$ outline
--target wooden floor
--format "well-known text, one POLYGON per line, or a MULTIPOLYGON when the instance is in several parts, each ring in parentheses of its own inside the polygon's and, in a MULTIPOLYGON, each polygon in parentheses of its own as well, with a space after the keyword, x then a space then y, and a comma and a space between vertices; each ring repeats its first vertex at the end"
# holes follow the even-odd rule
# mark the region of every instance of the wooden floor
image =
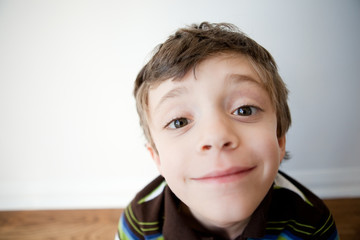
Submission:
MULTIPOLYGON (((122 211, 121 209, 108 209, 106 210, 70 210, 38 211, 18 211, 0 212, 0 240, 51 240, 76 240, 85 239, 89 240, 96 239, 114 239, 119 218, 122 211)), ((360 198, 354 199, 324 200, 333 214, 342 240, 352 239, 360 239, 360 198)))
POLYGON ((360 239, 360 198, 356 198, 352 199, 347 199, 329 200, 325 200, 326 205, 328 206, 334 217, 337 228, 340 234, 340 239, 345 240, 351 240, 360 239))

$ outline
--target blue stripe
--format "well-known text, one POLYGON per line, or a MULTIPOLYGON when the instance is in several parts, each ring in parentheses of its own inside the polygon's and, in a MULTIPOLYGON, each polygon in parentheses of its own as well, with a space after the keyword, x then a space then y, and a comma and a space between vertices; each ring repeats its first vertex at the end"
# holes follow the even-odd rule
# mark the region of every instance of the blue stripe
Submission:
POLYGON ((286 239, 293 240, 302 240, 302 238, 301 238, 297 236, 296 236, 289 231, 287 230, 283 231, 280 235, 282 237, 286 239))
POLYGON ((125 218, 124 214, 122 214, 120 223, 121 225, 121 229, 123 232, 129 239, 134 240, 142 240, 138 238, 131 230, 125 219, 125 218))
POLYGON ((265 235, 264 238, 248 238, 248 240, 274 240, 278 238, 278 236, 276 235, 265 235))
MULTIPOLYGON (((290 232, 286 230, 279 235, 266 235, 262 238, 248 238, 248 240, 275 240, 282 236, 283 239, 292 240, 303 240, 303 239, 294 235, 290 232)), ((337 230, 335 230, 332 235, 327 239, 330 240, 338 240, 340 239, 338 234, 337 230)))
POLYGON ((264 238, 260 238, 257 240, 273 240, 281 238, 281 239, 294 240, 303 240, 303 239, 297 236, 293 235, 290 231, 286 230, 284 231, 282 231, 281 234, 277 235, 265 235, 264 238))
POLYGON ((338 233, 336 229, 331 236, 330 235, 329 240, 339 240, 340 239, 338 233))
POLYGON ((155 240, 159 238, 160 237, 162 237, 162 234, 155 234, 146 236, 145 235, 145 239, 148 240, 155 240))

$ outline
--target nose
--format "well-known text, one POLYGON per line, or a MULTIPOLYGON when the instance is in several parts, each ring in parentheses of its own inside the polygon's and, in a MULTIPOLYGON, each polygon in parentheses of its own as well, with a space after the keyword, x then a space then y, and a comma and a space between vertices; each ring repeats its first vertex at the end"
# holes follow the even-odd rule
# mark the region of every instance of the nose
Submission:
POLYGON ((199 142, 197 149, 201 152, 206 152, 212 150, 224 151, 229 150, 236 149, 239 144, 239 137, 238 137, 230 119, 228 121, 227 119, 218 117, 219 118, 212 117, 211 120, 207 120, 206 123, 202 124, 201 131, 199 135, 201 136, 199 142))

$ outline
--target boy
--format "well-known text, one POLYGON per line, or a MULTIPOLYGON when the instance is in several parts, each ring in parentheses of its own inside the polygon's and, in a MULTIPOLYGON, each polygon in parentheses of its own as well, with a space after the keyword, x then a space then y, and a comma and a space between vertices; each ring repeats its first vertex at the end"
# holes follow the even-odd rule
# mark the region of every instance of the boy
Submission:
POLYGON ((290 112, 287 103, 287 90, 277 71, 276 64, 272 57, 264 48, 229 24, 210 24, 206 22, 179 30, 166 41, 158 47, 152 58, 143 68, 137 76, 134 92, 141 124, 148 142, 147 147, 161 175, 140 191, 124 212, 120 220, 117 238, 122 240, 131 239, 292 239, 338 239, 336 227, 331 215, 321 200, 304 187, 283 173, 278 171, 280 163, 287 155, 285 150, 286 134, 291 122, 290 112))

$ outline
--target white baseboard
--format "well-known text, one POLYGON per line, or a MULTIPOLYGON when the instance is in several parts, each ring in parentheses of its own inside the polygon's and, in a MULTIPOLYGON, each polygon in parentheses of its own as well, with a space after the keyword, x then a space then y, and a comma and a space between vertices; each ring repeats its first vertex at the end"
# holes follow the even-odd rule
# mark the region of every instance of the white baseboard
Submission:
MULTIPOLYGON (((106 208, 124 208, 139 190, 146 185, 149 180, 135 176, 131 179, 109 179, 101 181, 97 180, 71 180, 67 182, 36 182, 0 183, 0 210, 30 210, 53 209, 83 209, 106 208)), ((328 169, 299 171, 289 170, 283 170, 288 174, 300 182, 311 190, 317 195, 322 198, 360 197, 360 168, 352 168, 350 169, 328 169)))
POLYGON ((297 180, 311 190, 317 195, 322 198, 339 198, 360 197, 360 168, 340 168, 338 169, 327 169, 303 170, 297 171, 293 170, 289 170, 283 171, 297 180))
POLYGON ((148 180, 144 179, 126 178, 119 177, 111 179, 67 179, 63 181, 22 182, 10 183, 5 184, 0 182, 0 210, 25 210, 76 209, 97 209, 124 208, 141 188, 143 188, 148 180))

